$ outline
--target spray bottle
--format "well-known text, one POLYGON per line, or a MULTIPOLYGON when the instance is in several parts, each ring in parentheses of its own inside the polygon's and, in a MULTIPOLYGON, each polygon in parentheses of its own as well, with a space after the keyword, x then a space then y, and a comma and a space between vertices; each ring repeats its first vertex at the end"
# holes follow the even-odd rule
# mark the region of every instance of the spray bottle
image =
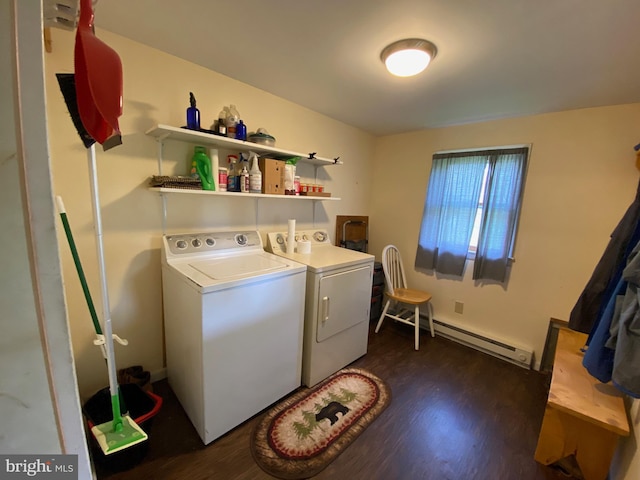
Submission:
POLYGON ((250 193, 262 193, 262 174, 259 168, 258 161, 258 155, 254 152, 250 152, 249 157, 250 155, 251 168, 249 173, 250 193))
POLYGON ((237 155, 228 155, 228 163, 227 186, 227 191, 231 192, 235 192, 239 191, 239 184, 237 172, 237 155))

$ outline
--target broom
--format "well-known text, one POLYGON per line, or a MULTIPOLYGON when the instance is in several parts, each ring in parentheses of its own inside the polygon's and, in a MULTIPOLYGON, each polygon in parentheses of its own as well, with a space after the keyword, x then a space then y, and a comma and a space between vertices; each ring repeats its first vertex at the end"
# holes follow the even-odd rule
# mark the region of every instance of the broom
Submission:
POLYGON ((113 420, 95 426, 91 429, 93 434, 105 455, 109 455, 147 440, 148 436, 128 415, 121 414, 114 354, 112 329, 106 279, 98 189, 95 152, 95 142, 82 123, 79 112, 76 95, 75 78, 74 74, 56 74, 66 104, 75 126, 85 146, 88 150, 88 158, 91 181, 92 201, 100 277, 103 302, 104 328, 104 345, 106 353, 113 420))

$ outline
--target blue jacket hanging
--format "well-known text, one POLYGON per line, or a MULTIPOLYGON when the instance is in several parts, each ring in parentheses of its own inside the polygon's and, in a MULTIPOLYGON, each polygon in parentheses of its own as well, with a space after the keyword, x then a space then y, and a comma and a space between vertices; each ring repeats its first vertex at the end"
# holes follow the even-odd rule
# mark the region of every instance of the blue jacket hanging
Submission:
POLYGON ((623 278, 628 283, 620 315, 617 323, 612 324, 611 332, 612 336, 611 343, 615 350, 612 380, 615 386, 625 393, 635 398, 640 398, 640 265, 640 243, 634 250, 632 258, 623 273, 623 278))
POLYGON ((625 393, 636 398, 640 398, 640 242, 638 242, 631 252, 620 279, 599 318, 583 360, 583 364, 589 373, 603 383, 612 381, 616 387, 625 393))
POLYGON ((612 233, 610 240, 601 258, 593 271, 592 275, 572 310, 569 319, 569 328, 589 334, 589 344, 597 327, 597 321, 602 315, 614 288, 617 284, 629 253, 640 239, 640 182, 639 182, 635 198, 612 233))
POLYGON ((623 278, 620 278, 609 299, 601 315, 596 324, 595 329, 590 336, 590 342, 583 359, 583 365, 592 376, 604 383, 608 383, 612 378, 615 350, 606 346, 610 339, 610 330, 613 318, 619 315, 623 297, 626 289, 626 283, 623 278))

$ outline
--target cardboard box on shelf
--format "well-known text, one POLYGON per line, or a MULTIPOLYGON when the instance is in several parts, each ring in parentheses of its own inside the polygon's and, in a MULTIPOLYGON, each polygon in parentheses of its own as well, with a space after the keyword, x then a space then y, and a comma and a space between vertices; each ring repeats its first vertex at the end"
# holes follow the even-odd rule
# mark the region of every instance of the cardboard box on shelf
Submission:
POLYGON ((270 159, 266 158, 259 158, 259 167, 262 174, 262 193, 267 194, 285 195, 284 186, 285 161, 283 160, 270 159))

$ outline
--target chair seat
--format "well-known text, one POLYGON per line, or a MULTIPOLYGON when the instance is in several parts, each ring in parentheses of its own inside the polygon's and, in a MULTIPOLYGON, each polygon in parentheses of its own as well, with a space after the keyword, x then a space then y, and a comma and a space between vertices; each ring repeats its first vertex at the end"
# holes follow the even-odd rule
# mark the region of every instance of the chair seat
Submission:
POLYGON ((387 292, 386 294, 390 299, 402 302, 408 304, 417 305, 431 301, 432 295, 427 292, 422 291, 413 289, 405 288, 395 288, 393 295, 387 292))

